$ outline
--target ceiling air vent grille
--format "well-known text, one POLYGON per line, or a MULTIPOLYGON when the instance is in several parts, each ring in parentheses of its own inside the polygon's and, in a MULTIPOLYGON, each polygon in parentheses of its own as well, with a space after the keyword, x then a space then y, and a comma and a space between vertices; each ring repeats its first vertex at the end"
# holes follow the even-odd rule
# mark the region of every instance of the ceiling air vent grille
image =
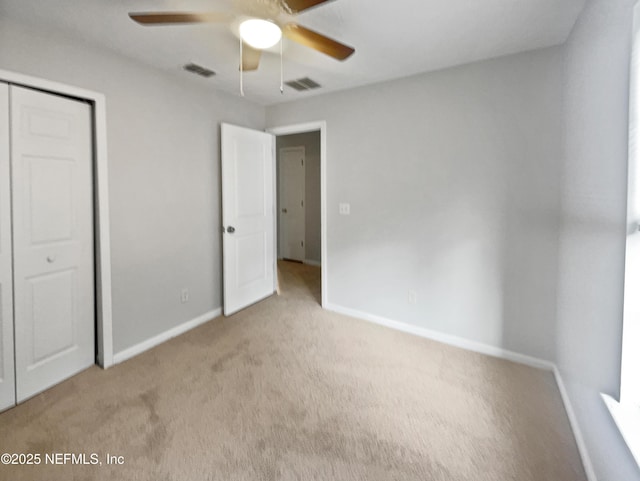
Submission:
POLYGON ((201 66, 194 63, 190 63, 183 66, 184 70, 201 76, 207 78, 214 76, 215 72, 211 70, 201 66))
POLYGON ((321 87, 318 83, 311 79, 307 77, 303 78, 297 79, 296 80, 286 81, 286 85, 298 91, 303 91, 315 89, 321 87))

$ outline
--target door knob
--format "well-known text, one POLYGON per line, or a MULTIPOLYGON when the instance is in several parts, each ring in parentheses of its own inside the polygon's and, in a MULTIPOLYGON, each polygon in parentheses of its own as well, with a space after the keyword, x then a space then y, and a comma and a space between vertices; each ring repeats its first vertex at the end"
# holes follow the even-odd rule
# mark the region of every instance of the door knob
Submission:
POLYGON ((47 258, 46 259, 48 263, 52 263, 55 262, 56 258, 55 256, 47 256, 47 258))
POLYGON ((233 233, 235 232, 235 228, 232 226, 228 226, 227 228, 227 232, 232 234, 233 233))
POLYGON ((285 208, 284 207, 281 211, 283 212, 281 213, 287 213, 287 209, 285 208))

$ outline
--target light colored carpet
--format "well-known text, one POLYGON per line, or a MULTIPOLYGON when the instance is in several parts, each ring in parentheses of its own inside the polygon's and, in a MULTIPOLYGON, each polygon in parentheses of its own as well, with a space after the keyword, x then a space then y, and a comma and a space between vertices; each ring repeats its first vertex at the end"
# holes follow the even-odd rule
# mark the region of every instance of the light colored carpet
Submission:
POLYGON ((585 481, 585 476, 558 391, 551 373, 465 351, 324 311, 319 306, 319 269, 286 262, 281 267, 281 293, 232 317, 217 319, 109 370, 93 368, 0 415, 0 453, 97 453, 104 464, 106 453, 124 456, 124 466, 44 465, 17 467, 0 465, 0 479, 13 481, 88 480, 256 480, 585 481))

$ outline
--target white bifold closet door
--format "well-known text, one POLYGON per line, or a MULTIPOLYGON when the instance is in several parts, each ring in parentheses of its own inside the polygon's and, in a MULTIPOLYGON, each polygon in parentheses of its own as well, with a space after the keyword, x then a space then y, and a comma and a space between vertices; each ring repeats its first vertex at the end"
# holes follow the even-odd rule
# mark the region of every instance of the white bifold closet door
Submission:
POLYGON ((13 303, 16 402, 20 402, 94 364, 95 354, 94 326, 95 312, 93 233, 92 142, 91 106, 80 101, 16 86, 9 86, 10 124, 11 208, 13 276, 13 303))

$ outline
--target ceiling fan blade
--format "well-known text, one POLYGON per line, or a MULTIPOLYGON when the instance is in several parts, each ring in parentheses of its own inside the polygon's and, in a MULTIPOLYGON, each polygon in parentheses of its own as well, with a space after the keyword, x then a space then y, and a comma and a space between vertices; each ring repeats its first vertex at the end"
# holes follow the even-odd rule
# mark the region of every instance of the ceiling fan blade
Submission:
POLYGON ((258 69, 259 64, 262 52, 262 50, 253 48, 244 42, 243 41, 242 70, 245 71, 253 71, 258 69))
POLYGON ((313 7, 327 2, 332 0, 285 0, 285 2, 294 13, 301 12, 305 10, 313 7))
POLYGON ((296 42, 314 49, 339 60, 344 60, 355 52, 354 48, 347 46, 321 34, 296 24, 291 23, 284 26, 282 30, 284 36, 296 42))
POLYGON ((152 25, 182 24, 189 23, 213 23, 226 22, 232 19, 232 16, 226 13, 211 12, 201 13, 175 12, 142 12, 138 13, 129 13, 130 18, 140 24, 145 26, 152 25))

